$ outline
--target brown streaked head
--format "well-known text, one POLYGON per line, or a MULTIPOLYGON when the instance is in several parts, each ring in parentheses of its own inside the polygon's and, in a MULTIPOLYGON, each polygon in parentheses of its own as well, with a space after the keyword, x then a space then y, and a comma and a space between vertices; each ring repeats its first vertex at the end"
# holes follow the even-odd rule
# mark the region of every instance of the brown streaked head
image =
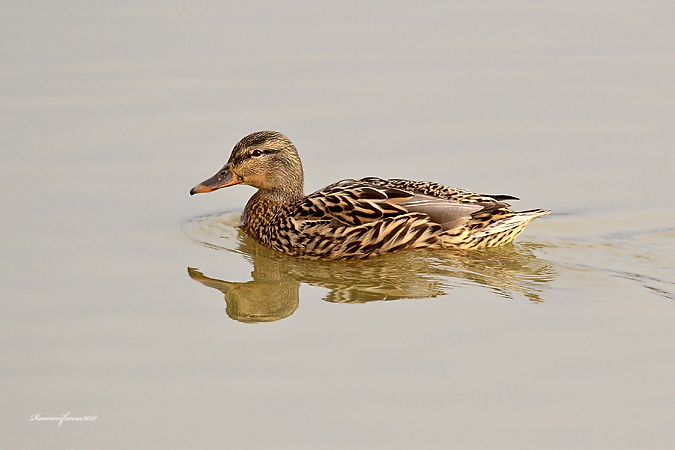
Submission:
POLYGON ((203 193, 238 184, 246 184, 257 188, 270 198, 281 200, 288 200, 303 196, 303 172, 302 165, 294 145, 283 135, 275 131, 261 131, 246 136, 236 144, 226 165, 212 177, 192 188, 189 194, 203 193))

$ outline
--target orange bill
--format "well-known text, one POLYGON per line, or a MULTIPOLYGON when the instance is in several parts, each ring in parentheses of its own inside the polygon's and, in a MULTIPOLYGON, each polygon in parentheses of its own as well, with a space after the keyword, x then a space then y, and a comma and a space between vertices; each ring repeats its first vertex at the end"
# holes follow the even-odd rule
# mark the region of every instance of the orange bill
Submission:
POLYGON ((220 171, 210 178, 197 185, 190 190, 190 196, 199 193, 205 193, 214 191, 218 189, 242 183, 243 179, 231 170, 228 163, 220 171))

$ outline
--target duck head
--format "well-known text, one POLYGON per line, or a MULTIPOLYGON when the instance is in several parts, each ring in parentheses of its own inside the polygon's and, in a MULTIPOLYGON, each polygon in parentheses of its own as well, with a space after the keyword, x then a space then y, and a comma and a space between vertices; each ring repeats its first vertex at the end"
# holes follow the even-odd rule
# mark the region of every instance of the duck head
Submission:
POLYGON ((245 184, 258 188, 263 195, 276 200, 288 200, 304 196, 303 187, 304 182, 302 165, 296 149, 289 139, 279 132, 273 131, 260 131, 249 135, 240 140, 234 147, 226 165, 213 176, 191 189, 190 194, 211 192, 218 189, 238 184, 245 184))

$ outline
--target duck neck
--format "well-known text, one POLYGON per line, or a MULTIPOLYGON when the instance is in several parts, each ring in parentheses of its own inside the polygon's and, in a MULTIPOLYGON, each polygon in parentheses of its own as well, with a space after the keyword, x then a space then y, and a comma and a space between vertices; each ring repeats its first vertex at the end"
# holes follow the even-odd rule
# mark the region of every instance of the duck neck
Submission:
POLYGON ((253 195, 259 199, 263 199, 278 204, 286 204, 291 203, 304 197, 304 193, 301 185, 294 188, 287 187, 283 189, 276 189, 266 190, 260 189, 253 195))
POLYGON ((245 207, 241 220, 244 229, 261 242, 265 243, 269 243, 268 234, 270 224, 279 219, 279 212, 284 211, 285 207, 291 204, 291 203, 304 197, 302 191, 294 193, 266 190, 259 189, 248 201, 245 207))
POLYGON ((285 205, 301 199, 305 196, 301 185, 299 187, 292 189, 288 187, 284 189, 260 189, 254 194, 249 203, 262 202, 279 206, 285 205))

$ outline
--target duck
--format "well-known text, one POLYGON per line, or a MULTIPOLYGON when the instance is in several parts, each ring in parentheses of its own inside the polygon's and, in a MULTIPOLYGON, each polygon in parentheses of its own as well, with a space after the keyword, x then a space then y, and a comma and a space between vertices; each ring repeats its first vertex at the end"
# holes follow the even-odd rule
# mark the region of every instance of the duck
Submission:
POLYGON ((245 136, 235 145, 227 162, 216 174, 192 188, 190 194, 204 193, 239 184, 248 185, 258 189, 247 202, 239 224, 244 232, 263 245, 291 256, 319 260, 338 260, 363 259, 394 252, 416 249, 475 249, 505 245, 512 242, 534 218, 549 214, 550 210, 534 209, 515 213, 506 201, 519 199, 509 195, 484 195, 434 182, 371 177, 341 180, 308 195, 304 195, 304 171, 296 147, 286 136, 276 131, 260 131, 245 136))

